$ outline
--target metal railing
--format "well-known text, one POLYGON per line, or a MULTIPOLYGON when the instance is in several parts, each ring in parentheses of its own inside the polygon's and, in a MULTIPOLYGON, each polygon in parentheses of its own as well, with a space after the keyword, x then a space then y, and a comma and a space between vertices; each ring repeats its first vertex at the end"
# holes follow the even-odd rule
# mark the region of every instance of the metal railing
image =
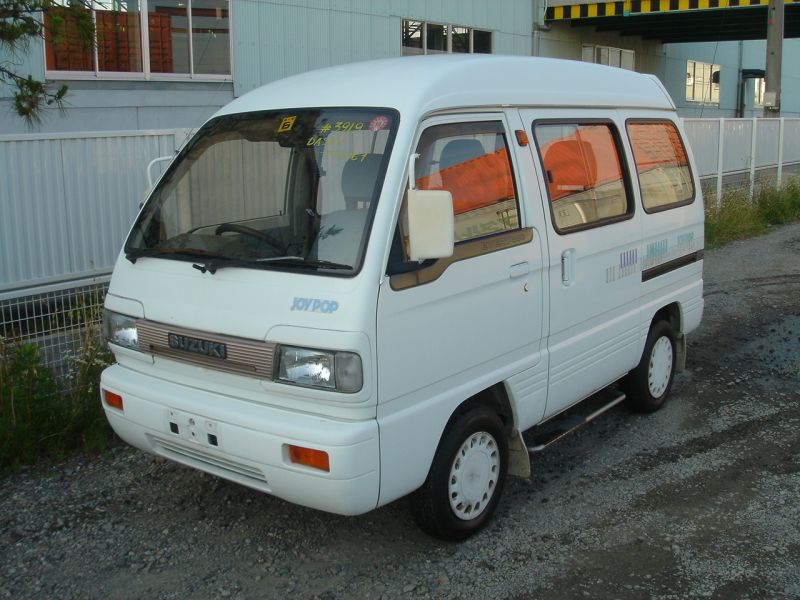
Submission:
POLYGON ((69 358, 78 355, 86 331, 96 331, 100 323, 105 295, 108 287, 107 283, 97 283, 86 286, 63 290, 56 290, 0 300, 0 336, 15 344, 34 344, 38 347, 41 364, 51 369, 60 380, 64 379, 70 369, 69 358))
POLYGON ((745 191, 752 198, 760 186, 780 187, 787 177, 800 177, 800 118, 766 119, 762 118, 724 119, 684 119, 684 125, 707 199, 718 204, 722 201, 723 189, 736 188, 745 191))

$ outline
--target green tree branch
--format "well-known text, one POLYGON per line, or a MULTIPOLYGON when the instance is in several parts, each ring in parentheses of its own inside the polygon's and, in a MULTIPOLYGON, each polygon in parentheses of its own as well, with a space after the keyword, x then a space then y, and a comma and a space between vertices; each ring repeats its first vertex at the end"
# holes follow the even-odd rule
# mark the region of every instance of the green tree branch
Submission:
POLYGON ((92 17, 90 0, 0 0, 0 55, 12 58, 0 61, 0 81, 10 86, 12 103, 16 113, 30 126, 41 121, 42 110, 47 106, 55 105, 61 109, 68 87, 63 84, 57 86, 41 81, 26 73, 19 72, 19 63, 12 60, 29 50, 31 41, 36 38, 47 39, 47 43, 58 44, 67 29, 84 50, 93 48, 95 41, 95 29, 92 17))

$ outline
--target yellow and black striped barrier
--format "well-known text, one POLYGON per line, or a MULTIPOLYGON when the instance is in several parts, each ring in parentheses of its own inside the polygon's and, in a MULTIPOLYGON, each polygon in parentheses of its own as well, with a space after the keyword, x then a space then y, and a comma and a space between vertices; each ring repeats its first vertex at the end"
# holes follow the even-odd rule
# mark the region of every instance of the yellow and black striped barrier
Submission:
MULTIPOLYGON (((717 9, 768 5, 768 0, 623 0, 625 1, 590 3, 548 7, 545 18, 550 21, 603 17, 624 16, 697 10, 717 9)), ((800 4, 800 0, 784 0, 785 4, 800 4)))

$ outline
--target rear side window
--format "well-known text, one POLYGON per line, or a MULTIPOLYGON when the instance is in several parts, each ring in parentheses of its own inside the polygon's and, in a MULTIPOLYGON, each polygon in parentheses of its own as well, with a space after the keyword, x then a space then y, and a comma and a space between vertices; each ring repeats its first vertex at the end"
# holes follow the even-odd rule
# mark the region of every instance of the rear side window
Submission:
POLYGON ((432 126, 423 132, 417 150, 419 157, 416 164, 416 186, 420 189, 448 190, 452 193, 455 225, 455 241, 464 241, 519 227, 518 208, 514 182, 504 130, 501 122, 469 122, 432 126))
POLYGON ((671 122, 648 122, 628 121, 627 128, 636 166, 644 209, 648 212, 654 212, 692 203, 695 194, 694 186, 686 152, 675 124, 671 122))
POLYGON ((610 123, 534 123, 534 131, 546 178, 554 224, 557 231, 562 233, 619 221, 634 213, 615 134, 610 123))

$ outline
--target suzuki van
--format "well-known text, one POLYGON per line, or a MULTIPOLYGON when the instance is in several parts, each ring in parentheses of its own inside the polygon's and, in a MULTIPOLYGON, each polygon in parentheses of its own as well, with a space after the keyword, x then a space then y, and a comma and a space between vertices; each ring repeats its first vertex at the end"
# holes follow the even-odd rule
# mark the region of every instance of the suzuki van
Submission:
POLYGON ((697 173, 674 104, 657 77, 586 63, 524 57, 473 55, 399 58, 346 65, 306 73, 266 85, 233 101, 204 124, 170 163, 137 216, 116 264, 105 303, 105 331, 117 362, 102 373, 101 396, 107 419, 122 439, 143 450, 311 508, 356 516, 408 495, 414 518, 427 533, 448 540, 461 540, 483 528, 496 508, 507 475, 530 475, 530 454, 521 434, 613 384, 620 391, 607 406, 623 401, 633 411, 652 412, 661 407, 686 359, 686 337, 700 322, 703 306, 703 205, 697 173))

